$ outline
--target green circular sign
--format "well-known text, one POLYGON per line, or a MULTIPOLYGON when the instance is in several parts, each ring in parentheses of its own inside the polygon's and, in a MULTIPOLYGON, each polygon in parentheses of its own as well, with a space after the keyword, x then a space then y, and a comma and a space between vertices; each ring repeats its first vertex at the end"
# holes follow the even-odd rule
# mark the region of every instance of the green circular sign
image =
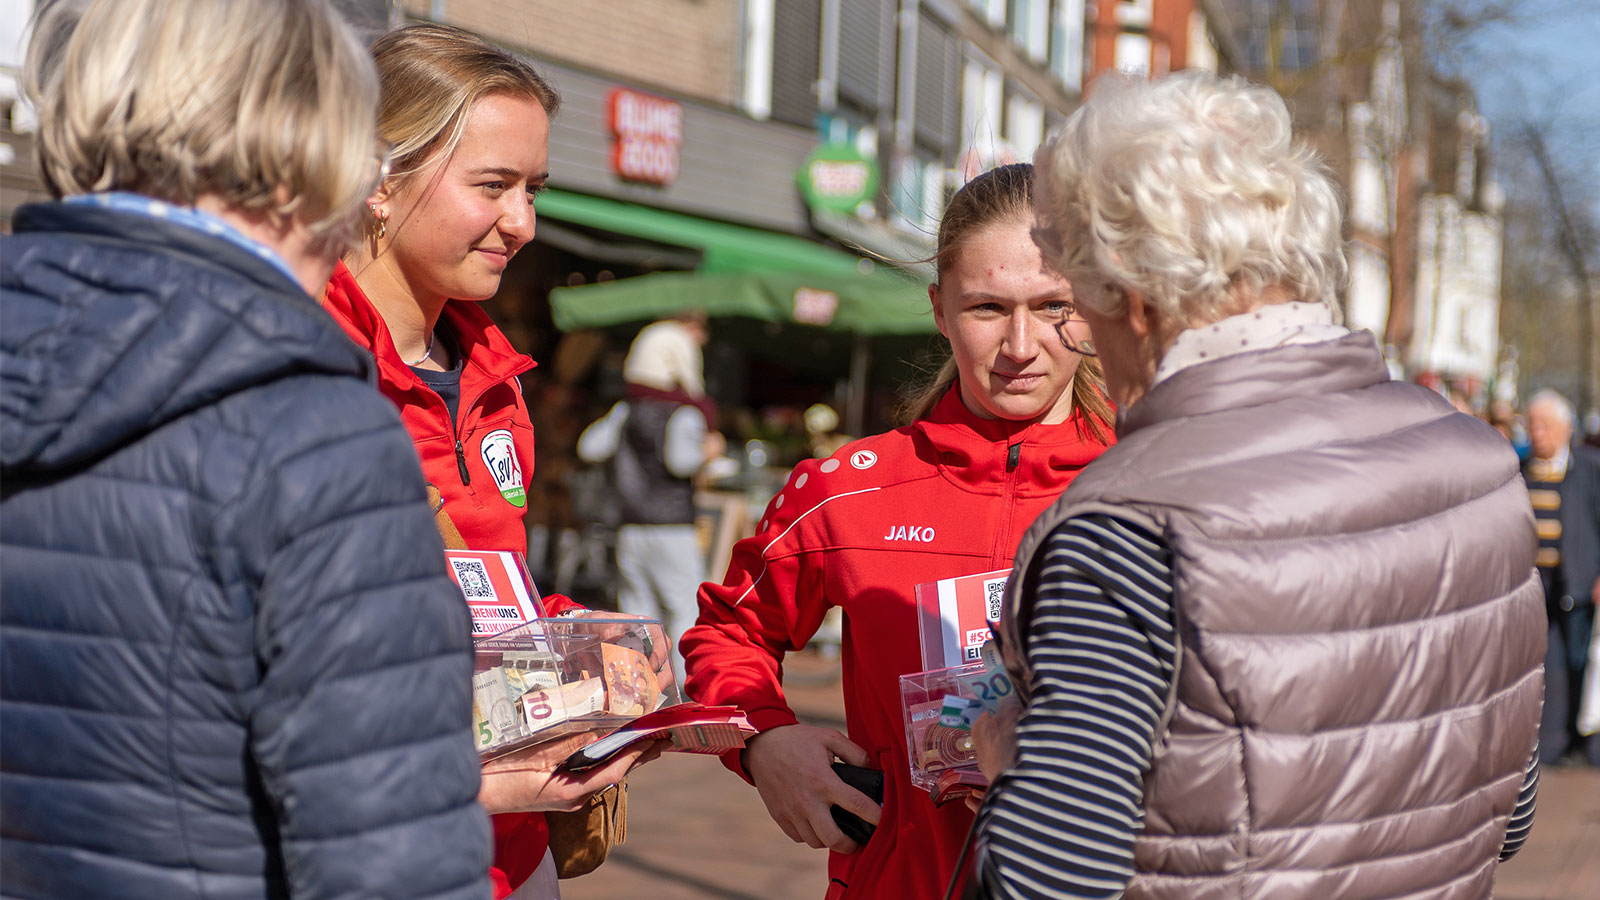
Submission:
POLYGON ((879 178, 876 161, 868 157, 853 145, 836 143, 819 146, 807 158, 797 177, 807 205, 813 209, 825 209, 842 213, 851 213, 862 203, 871 199, 877 191, 879 178))

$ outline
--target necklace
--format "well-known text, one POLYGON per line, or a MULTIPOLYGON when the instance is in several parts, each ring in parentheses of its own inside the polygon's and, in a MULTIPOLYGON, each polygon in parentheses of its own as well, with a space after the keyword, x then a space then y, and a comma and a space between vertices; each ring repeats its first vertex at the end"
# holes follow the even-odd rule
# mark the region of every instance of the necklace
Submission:
POLYGON ((424 354, 414 361, 408 361, 404 363, 409 367, 415 367, 426 361, 431 357, 431 353, 434 342, 434 332, 430 331, 424 354))

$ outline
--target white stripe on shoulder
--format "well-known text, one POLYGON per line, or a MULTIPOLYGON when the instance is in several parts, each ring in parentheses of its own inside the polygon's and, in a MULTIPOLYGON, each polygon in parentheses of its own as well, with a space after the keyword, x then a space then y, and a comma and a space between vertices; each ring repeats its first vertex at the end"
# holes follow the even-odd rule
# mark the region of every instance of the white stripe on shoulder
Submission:
POLYGON ((850 496, 879 491, 881 487, 874 487, 833 495, 825 498, 795 518, 795 520, 767 545, 761 551, 763 566, 762 570, 747 588, 731 605, 737 608, 756 587, 765 576, 767 569, 767 553, 791 531, 799 522, 824 505, 834 500, 850 496))

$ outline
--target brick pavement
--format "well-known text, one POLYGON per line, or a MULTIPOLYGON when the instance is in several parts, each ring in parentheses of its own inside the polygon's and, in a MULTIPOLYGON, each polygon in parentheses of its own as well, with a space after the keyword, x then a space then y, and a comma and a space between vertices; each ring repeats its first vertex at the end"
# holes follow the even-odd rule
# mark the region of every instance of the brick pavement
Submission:
POLYGON ((1500 867, 1496 892, 1497 900, 1600 900, 1600 771, 1584 768, 1545 768, 1542 773, 1536 817, 1529 841, 1515 857, 1500 867))
MULTIPOLYGON (((819 900, 827 890, 826 852, 792 842, 769 817, 756 790, 726 770, 716 758, 686 754, 667 754, 629 776, 628 838, 596 873, 562 883, 563 900, 819 900)), ((844 729, 842 696, 837 682, 808 685, 791 678, 787 693, 792 707, 807 724, 844 729)), ((791 655, 789 669, 797 676, 821 676, 826 668, 808 654, 791 655)))
MULTIPOLYGON (((756 791, 726 771, 714 758, 669 753, 630 777, 629 839, 592 875, 563 883, 564 900, 818 900, 826 891, 826 854, 790 841, 767 815, 756 791)), ((1517 857, 1500 867, 1496 894, 1497 900, 1600 900, 1600 770, 1547 768, 1543 773, 1537 818, 1530 840, 1517 857)), ((837 685, 789 685, 790 700, 805 722, 843 729, 842 702, 837 685)), ((807 655, 795 655, 790 666, 797 675, 816 675, 821 669, 807 655)))

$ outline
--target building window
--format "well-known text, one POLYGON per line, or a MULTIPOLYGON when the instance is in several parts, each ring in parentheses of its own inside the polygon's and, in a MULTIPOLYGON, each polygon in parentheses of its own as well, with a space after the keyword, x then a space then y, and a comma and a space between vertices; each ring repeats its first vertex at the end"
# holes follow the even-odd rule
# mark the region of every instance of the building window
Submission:
POLYGON ((1152 20, 1153 0, 1116 0, 1116 17, 1118 24, 1126 26, 1148 26, 1152 20))
POLYGON ((1044 0, 1010 0, 1009 31, 1013 41, 1035 60, 1042 62, 1047 58, 1049 36, 1048 3, 1044 0))
POLYGON ((1044 112, 1041 104, 1023 95, 1014 94, 1007 100, 1006 139, 1019 160, 1030 160, 1043 139, 1044 112))
POLYGON ((946 200, 946 169, 919 147, 914 156, 906 158, 897 172, 891 197, 892 217, 895 224, 904 230, 928 236, 936 235, 946 200))
POLYGON ((819 76, 820 44, 820 5, 812 3, 777 2, 770 3, 773 13, 773 39, 771 43, 770 117, 775 120, 809 128, 814 125, 818 107, 815 86, 819 76))
POLYGON ((1124 32, 1117 35, 1114 46, 1114 65, 1118 70, 1139 75, 1149 75, 1151 66, 1151 45, 1148 36, 1141 34, 1124 32))
POLYGON ((746 0, 744 7, 744 40, 742 105, 753 118, 766 119, 771 115, 773 94, 773 49, 775 0, 746 0))
POLYGON ((971 0, 971 6, 978 13, 979 17, 996 27, 1004 27, 1006 23, 1007 0, 971 0))
POLYGON ((1312 68, 1319 62, 1318 39, 1319 25, 1315 0, 1291 0, 1287 3, 1276 0, 1249 0, 1242 11, 1235 13, 1243 34, 1245 51, 1249 66, 1258 71, 1271 70, 1300 71, 1312 68))
POLYGON ((1085 8, 1083 0, 1056 0, 1052 11, 1049 56, 1049 67, 1054 76, 1065 86, 1073 91, 1081 90, 1083 71, 1085 8))
POLYGON ((997 141, 1001 133, 1003 83, 1001 74, 977 61, 967 61, 963 77, 961 142, 964 148, 997 141))

